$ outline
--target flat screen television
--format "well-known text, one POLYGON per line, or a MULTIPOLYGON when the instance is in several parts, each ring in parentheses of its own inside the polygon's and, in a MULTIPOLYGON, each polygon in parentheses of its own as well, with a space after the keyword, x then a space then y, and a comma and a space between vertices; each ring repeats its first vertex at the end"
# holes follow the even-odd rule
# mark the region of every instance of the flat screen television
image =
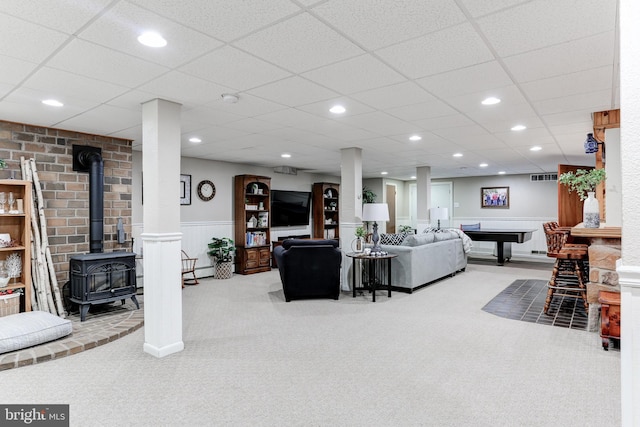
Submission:
POLYGON ((271 226, 275 227, 284 226, 304 226, 309 225, 311 198, 311 192, 280 190, 271 190, 271 226))

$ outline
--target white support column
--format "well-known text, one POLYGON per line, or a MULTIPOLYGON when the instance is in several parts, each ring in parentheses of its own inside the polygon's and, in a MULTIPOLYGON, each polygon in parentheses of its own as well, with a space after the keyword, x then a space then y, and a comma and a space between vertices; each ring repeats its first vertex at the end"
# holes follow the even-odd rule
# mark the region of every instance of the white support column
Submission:
POLYGON ((622 192, 624 196, 622 200, 622 257, 618 262, 619 282, 621 286, 621 403, 622 427, 640 426, 640 347, 640 241, 637 237, 640 233, 640 177, 637 171, 637 166, 640 162, 640 151, 637 146, 640 138, 640 58, 635 47, 640 36, 640 3, 636 0, 620 0, 620 62, 621 138, 620 150, 621 158, 622 192))
POLYGON ((184 349, 182 338, 182 300, 181 277, 181 247, 179 187, 180 183, 180 105, 166 100, 154 99, 142 104, 143 132, 143 165, 144 177, 143 200, 143 217, 144 231, 141 235, 143 247, 145 343, 143 347, 144 351, 157 357, 163 357, 184 349))
POLYGON ((349 281, 351 277, 349 273, 351 268, 352 259, 343 255, 348 252, 352 252, 351 244, 355 237, 355 229, 362 224, 362 150, 359 148, 347 148, 341 150, 341 162, 340 207, 339 217, 341 239, 343 252, 342 271, 342 289, 347 291, 351 289, 349 281))
POLYGON ((418 233, 421 233, 424 229, 429 227, 430 223, 429 216, 429 210, 431 202, 431 169, 427 166, 422 167, 418 167, 416 171, 417 193, 417 227, 418 233))

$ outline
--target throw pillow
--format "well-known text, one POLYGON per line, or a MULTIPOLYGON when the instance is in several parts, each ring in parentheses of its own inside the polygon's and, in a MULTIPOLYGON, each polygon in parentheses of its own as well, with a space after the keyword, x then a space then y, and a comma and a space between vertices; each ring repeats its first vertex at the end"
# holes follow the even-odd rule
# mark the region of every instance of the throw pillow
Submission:
POLYGON ((395 234, 381 234, 380 239, 380 244, 383 245, 401 245, 405 239, 407 235, 404 233, 397 233, 395 234))

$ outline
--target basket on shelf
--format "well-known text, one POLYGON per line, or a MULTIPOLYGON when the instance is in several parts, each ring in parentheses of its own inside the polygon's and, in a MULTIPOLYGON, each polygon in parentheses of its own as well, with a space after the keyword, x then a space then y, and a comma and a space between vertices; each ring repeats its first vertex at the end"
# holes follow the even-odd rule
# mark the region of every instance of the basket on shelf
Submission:
POLYGON ((0 317, 8 316, 10 315, 19 313, 20 303, 20 293, 13 293, 15 294, 0 295, 0 317))

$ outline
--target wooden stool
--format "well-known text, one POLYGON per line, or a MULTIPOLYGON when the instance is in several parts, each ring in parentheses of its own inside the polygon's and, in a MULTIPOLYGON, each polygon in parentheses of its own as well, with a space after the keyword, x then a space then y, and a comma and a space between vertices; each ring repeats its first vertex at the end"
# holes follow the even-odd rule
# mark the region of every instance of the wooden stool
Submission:
POLYGON ((587 301, 585 277, 588 277, 588 253, 586 245, 572 245, 567 247, 563 246, 555 255, 556 261, 553 268, 552 275, 548 285, 548 290, 543 312, 547 314, 551 302, 555 293, 559 290, 563 296, 578 298, 582 299, 586 311, 588 312, 589 306, 587 301), (571 276, 577 278, 577 283, 572 283, 566 280, 558 281, 560 276, 571 276))
POLYGON ((600 291, 598 301, 601 305, 601 333, 603 350, 608 351, 609 341, 610 338, 620 339, 620 323, 621 319, 620 308, 620 293, 616 292, 600 291))

